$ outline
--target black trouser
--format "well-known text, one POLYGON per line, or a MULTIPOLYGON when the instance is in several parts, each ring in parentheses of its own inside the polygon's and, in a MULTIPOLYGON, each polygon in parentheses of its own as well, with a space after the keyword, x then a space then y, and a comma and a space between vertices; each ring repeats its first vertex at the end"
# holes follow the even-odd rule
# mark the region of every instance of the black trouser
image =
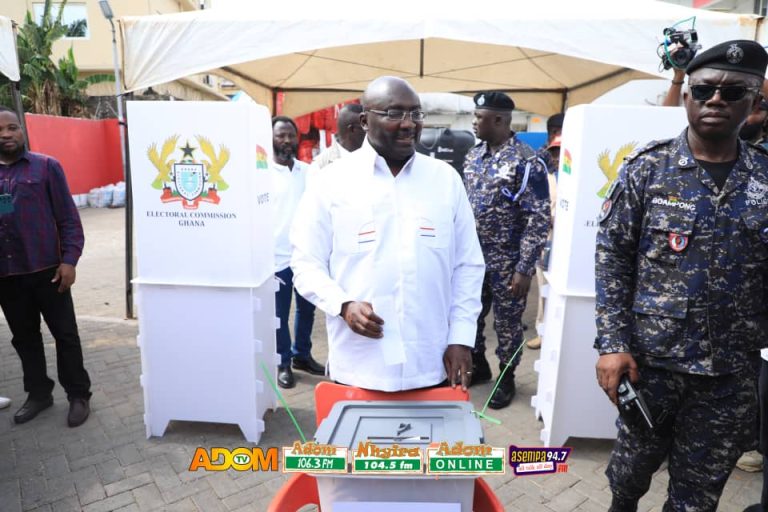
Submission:
POLYGON ((768 509, 768 466, 765 465, 768 461, 768 423, 768 361, 762 359, 759 380, 760 427, 760 437, 759 442, 760 446, 760 450, 763 455, 763 486, 761 499, 761 503, 764 510, 768 509))
POLYGON ((57 269, 53 268, 34 273, 0 278, 0 304, 13 336, 12 343, 22 362, 24 388, 32 399, 42 399, 50 396, 55 382, 48 377, 40 321, 41 314, 55 341, 59 382, 66 391, 68 399, 79 398, 90 398, 90 378, 84 366, 71 292, 58 293, 59 283, 51 283, 57 269))

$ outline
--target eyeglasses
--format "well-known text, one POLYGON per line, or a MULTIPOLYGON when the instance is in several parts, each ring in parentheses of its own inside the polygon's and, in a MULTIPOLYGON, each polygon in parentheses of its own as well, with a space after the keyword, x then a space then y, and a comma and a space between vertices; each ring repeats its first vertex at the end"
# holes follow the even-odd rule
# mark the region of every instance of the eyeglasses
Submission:
POLYGON ((405 119, 406 115, 409 115, 411 120, 416 123, 422 122, 425 117, 425 113, 420 110, 412 110, 408 111, 397 109, 389 109, 385 111, 370 109, 368 111, 385 117, 387 121, 396 122, 401 122, 405 119))
POLYGON ((744 98, 747 92, 752 91, 757 91, 757 88, 737 85, 724 86, 706 85, 691 85, 690 88, 693 99, 699 101, 706 101, 711 99, 714 95, 716 91, 720 90, 720 97, 723 101, 730 102, 738 101, 744 98))

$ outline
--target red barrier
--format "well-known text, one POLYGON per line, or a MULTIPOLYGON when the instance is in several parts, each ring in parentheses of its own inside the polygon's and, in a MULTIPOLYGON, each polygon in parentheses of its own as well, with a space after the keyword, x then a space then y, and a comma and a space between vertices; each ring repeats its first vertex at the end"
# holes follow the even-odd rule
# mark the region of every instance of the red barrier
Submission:
POLYGON ((61 162, 68 180, 70 190, 73 195, 87 193, 92 189, 123 180, 123 173, 118 126, 117 119, 99 120, 92 120, 32 114, 26 114, 26 121, 29 134, 29 142, 31 150, 52 156, 61 162))

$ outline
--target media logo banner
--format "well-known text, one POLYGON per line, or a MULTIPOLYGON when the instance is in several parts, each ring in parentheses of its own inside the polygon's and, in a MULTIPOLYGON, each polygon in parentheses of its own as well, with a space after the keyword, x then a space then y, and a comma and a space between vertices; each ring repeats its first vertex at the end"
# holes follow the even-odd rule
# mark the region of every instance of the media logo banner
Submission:
POLYGON ((318 473, 348 473, 348 449, 329 445, 318 444, 311 442, 303 444, 297 442, 291 447, 283 447, 283 465, 282 472, 287 473, 298 472, 303 473, 307 472, 318 473))
POLYGON ((559 472, 567 472, 568 467, 566 463, 572 449, 569 447, 549 448, 541 447, 518 447, 513 445, 509 447, 509 462, 513 469, 516 476, 544 474, 549 474, 559 472))
POLYGON ((436 447, 434 444, 427 449, 427 474, 442 475, 458 475, 505 474, 505 450, 501 448, 496 448, 486 445, 468 445, 458 442, 451 446, 446 443, 440 443, 436 447))

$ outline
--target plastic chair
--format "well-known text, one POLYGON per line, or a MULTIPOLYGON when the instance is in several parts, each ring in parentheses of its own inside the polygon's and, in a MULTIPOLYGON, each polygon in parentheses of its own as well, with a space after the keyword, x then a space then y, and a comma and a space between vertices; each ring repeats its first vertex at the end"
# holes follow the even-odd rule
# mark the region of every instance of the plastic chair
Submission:
MULTIPOLYGON (((316 505, 321 512, 317 483, 315 477, 307 474, 298 473, 293 475, 277 493, 270 503, 267 512, 294 512, 307 505, 316 505)), ((487 483, 481 477, 475 478, 472 512, 504 512, 504 507, 487 483)))
MULTIPOLYGON (((328 415, 336 402, 346 400, 391 400, 470 401, 469 393, 458 388, 445 387, 397 392, 372 391, 328 382, 320 382, 315 389, 316 422, 318 426, 328 415)), ((320 507, 318 490, 316 480, 312 475, 300 473, 293 475, 274 497, 268 508, 268 512, 294 512, 306 505, 313 504, 320 507)), ((473 512, 504 512, 504 508, 489 486, 481 477, 475 479, 473 502, 473 512)))
POLYGON ((315 477, 302 473, 296 473, 291 476, 283 487, 279 490, 270 503, 267 510, 269 512, 295 512, 306 505, 312 504, 317 505, 319 511, 320 505, 317 483, 315 477))

